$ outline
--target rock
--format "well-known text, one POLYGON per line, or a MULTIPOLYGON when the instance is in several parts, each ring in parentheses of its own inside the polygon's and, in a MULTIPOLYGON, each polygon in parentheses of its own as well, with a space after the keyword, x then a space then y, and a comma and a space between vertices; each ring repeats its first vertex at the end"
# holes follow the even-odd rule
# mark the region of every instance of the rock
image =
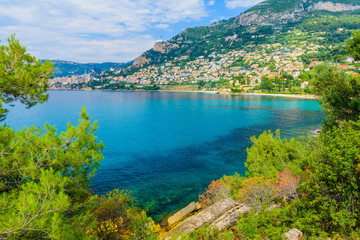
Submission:
POLYGON ((259 17, 261 13, 260 11, 249 11, 251 12, 246 12, 237 17, 238 19, 239 24, 244 26, 249 25, 256 21, 259 17))
POLYGON ((241 213, 241 215, 248 214, 252 209, 253 208, 244 205, 240 205, 229 210, 222 215, 218 218, 209 226, 214 227, 215 227, 222 231, 231 227, 235 225, 240 216, 241 213))
POLYGON ((309 0, 303 0, 303 2, 300 2, 291 9, 278 12, 271 9, 271 6, 267 7, 270 2, 264 1, 258 4, 253 8, 243 13, 235 18, 235 22, 243 26, 258 25, 268 25, 285 24, 290 22, 294 22, 298 21, 302 18, 307 16, 313 12, 317 11, 321 11, 340 12, 352 11, 360 9, 360 5, 339 3, 334 3, 326 0, 315 3, 309 0), (306 8, 304 4, 304 3, 306 3, 306 8))
POLYGON ((167 236, 171 236, 173 232, 181 232, 185 234, 192 231, 197 229, 207 224, 210 224, 226 212, 236 206, 232 200, 228 199, 225 199, 218 202, 198 213, 185 219, 185 220, 179 223, 178 225, 171 229, 167 236))
POLYGON ((134 61, 132 65, 132 66, 137 67, 141 67, 143 65, 148 63, 149 61, 148 59, 141 55, 141 56, 138 57, 134 59, 134 61))
POLYGON ((293 229, 292 229, 288 232, 283 235, 283 239, 290 240, 298 240, 302 239, 302 232, 299 230, 295 228, 293 229))
POLYGON ((172 49, 180 47, 176 44, 172 44, 174 43, 159 41, 161 42, 156 42, 153 48, 151 48, 155 51, 162 53, 162 54, 170 52, 172 49))
POLYGON ((310 11, 321 10, 323 10, 333 12, 338 12, 353 11, 359 9, 360 9, 360 5, 352 5, 339 3, 325 2, 319 2, 309 8, 310 11))
POLYGON ((189 204, 189 205, 182 209, 177 212, 173 215, 167 220, 168 226, 169 227, 171 228, 173 225, 183 220, 194 212, 199 210, 201 207, 202 206, 198 203, 193 202, 189 204))

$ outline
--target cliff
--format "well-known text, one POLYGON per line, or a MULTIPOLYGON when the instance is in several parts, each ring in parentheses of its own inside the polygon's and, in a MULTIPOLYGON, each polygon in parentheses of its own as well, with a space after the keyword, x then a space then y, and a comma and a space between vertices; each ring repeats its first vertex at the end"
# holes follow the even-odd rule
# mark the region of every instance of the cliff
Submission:
POLYGON ((245 26, 252 25, 265 25, 286 24, 290 22, 296 22, 300 20, 305 17, 311 16, 311 14, 317 11, 339 12, 343 12, 354 11, 360 8, 360 1, 356 4, 350 3, 345 3, 330 1, 303 0, 294 0, 291 4, 286 1, 279 1, 275 4, 273 0, 267 0, 257 5, 253 8, 249 10, 235 18, 235 23, 245 26))

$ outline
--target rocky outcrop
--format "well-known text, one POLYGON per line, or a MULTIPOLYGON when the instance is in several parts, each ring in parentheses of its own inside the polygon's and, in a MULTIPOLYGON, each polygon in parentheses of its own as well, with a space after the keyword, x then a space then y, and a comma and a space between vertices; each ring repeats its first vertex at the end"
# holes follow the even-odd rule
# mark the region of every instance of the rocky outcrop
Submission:
POLYGON ((259 25, 280 24, 285 24, 289 22, 294 22, 307 15, 307 12, 304 12, 302 8, 301 10, 302 5, 298 8, 293 9, 290 11, 286 11, 278 13, 273 13, 261 11, 253 11, 244 13, 237 17, 237 20, 239 24, 244 26, 253 25, 259 25))
MULTIPOLYGON (((199 203, 193 202, 170 217, 162 226, 158 225, 156 231, 158 235, 161 239, 174 239, 171 237, 176 237, 178 233, 186 234, 207 225, 213 228, 218 228, 221 232, 236 225, 240 216, 244 216, 251 212, 253 208, 243 204, 240 204, 229 198, 223 199, 204 209, 202 209, 199 203)), ((293 229, 284 235, 289 237, 302 236, 297 229, 293 229)), ((279 205, 273 204, 264 211, 269 211, 274 208, 279 207, 279 205)), ((292 240, 298 238, 287 238, 292 240)))
POLYGON ((189 205, 177 212, 169 218, 168 217, 167 224, 167 228, 170 229, 176 224, 188 217, 196 212, 201 209, 201 205, 198 203, 193 202, 189 204, 189 205))
POLYGON ((169 42, 165 42, 161 41, 162 42, 156 42, 153 48, 152 49, 152 50, 163 53, 164 54, 170 52, 171 50, 180 47, 176 44, 174 44, 169 42))
POLYGON ((245 205, 239 205, 237 206, 232 208, 228 210, 219 217, 214 221, 212 222, 210 226, 218 228, 221 232, 222 231, 231 227, 234 226, 239 218, 240 214, 242 215, 245 214, 249 213, 252 209, 252 208, 245 205))
POLYGON ((265 6, 271 3, 266 1, 257 5, 254 10, 252 10, 245 12, 236 18, 236 22, 240 25, 246 26, 253 25, 284 24, 297 21, 315 11, 320 11, 341 12, 352 11, 360 9, 360 5, 356 5, 339 3, 335 3, 328 1, 322 1, 315 3, 311 3, 313 2, 308 0, 304 0, 295 5, 292 9, 279 12, 275 12, 265 7, 261 8, 260 6, 265 6))
POLYGON ((244 26, 249 25, 255 22, 260 20, 261 21, 259 18, 261 13, 261 11, 249 11, 251 12, 246 12, 238 16, 238 20, 239 24, 244 26))
POLYGON ((185 234, 202 227, 206 225, 210 225, 211 227, 215 227, 222 231, 235 225, 237 221, 241 214, 246 214, 250 212, 251 208, 242 204, 236 204, 233 200, 229 199, 224 199, 217 202, 211 206, 206 208, 202 211, 198 211, 197 205, 194 203, 192 203, 183 209, 178 212, 168 219, 168 226, 166 229, 166 231, 161 234, 159 234, 168 239, 175 233, 181 232, 185 234), (189 212, 192 210, 193 208, 193 212, 189 212))
MULTIPOLYGON (((161 42, 156 42, 152 50, 156 52, 161 52, 159 53, 165 54, 169 53, 172 49, 175 49, 179 47, 178 45, 173 43, 160 41, 161 42)), ((151 57, 150 58, 146 57, 149 56, 147 51, 140 56, 135 59, 132 65, 134 67, 140 67, 144 65, 152 62, 151 57)))
POLYGON ((136 67, 140 67, 145 64, 149 63, 149 60, 143 56, 142 55, 134 59, 134 61, 132 65, 132 66, 136 67))
POLYGON ((298 240, 302 239, 302 232, 299 230, 295 228, 293 229, 292 229, 288 232, 283 235, 283 239, 288 240, 298 240))
POLYGON ((360 9, 360 5, 352 5, 339 3, 327 2, 319 2, 315 4, 308 8, 309 11, 314 11, 318 10, 321 11, 323 10, 333 12, 338 12, 353 11, 359 9, 360 9))

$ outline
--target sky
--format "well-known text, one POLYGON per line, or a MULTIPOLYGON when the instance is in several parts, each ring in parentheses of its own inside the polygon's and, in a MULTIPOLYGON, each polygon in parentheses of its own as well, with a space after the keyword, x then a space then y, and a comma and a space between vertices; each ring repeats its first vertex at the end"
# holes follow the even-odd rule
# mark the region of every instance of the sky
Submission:
POLYGON ((28 52, 40 59, 58 59, 85 63, 92 62, 124 62, 131 61, 145 51, 153 47, 156 41, 163 40, 168 40, 182 31, 189 27, 202 26, 207 26, 214 22, 236 16, 263 0, 0 0, 0 38, 1 44, 7 45, 7 39, 11 34, 15 34, 16 38, 20 40, 20 44, 26 46, 28 52))

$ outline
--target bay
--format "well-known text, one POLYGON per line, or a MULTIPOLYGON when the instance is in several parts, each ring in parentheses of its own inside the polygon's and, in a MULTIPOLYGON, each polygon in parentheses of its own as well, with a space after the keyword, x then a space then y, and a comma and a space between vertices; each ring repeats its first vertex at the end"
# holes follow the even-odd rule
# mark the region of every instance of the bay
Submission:
POLYGON ((145 208, 152 217, 158 220, 196 200, 210 182, 223 176, 238 173, 245 176, 246 148, 250 146, 250 137, 269 129, 274 130, 280 128, 283 138, 305 134, 319 128, 323 117, 320 111, 318 102, 314 100, 264 96, 222 96, 204 93, 168 92, 116 92, 50 91, 49 101, 29 109, 19 104, 11 108, 5 123, 16 129, 20 129, 24 126, 44 126, 45 122, 55 125, 59 131, 64 131, 68 122, 77 124, 81 107, 85 105, 92 121, 97 120, 99 128, 95 134, 104 144, 104 159, 91 185, 95 193, 103 194, 115 188, 131 190, 139 205, 145 208))

